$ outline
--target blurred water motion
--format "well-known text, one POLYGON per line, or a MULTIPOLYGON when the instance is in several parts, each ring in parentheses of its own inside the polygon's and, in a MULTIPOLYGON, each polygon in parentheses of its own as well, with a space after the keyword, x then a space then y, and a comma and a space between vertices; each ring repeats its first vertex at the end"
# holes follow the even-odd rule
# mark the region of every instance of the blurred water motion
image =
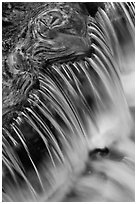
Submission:
POLYGON ((82 202, 130 202, 135 200, 135 150, 134 117, 135 105, 134 100, 135 44, 135 6, 133 2, 127 3, 66 3, 56 2, 40 3, 17 3, 3 3, 3 39, 3 160, 3 202, 23 202, 28 201, 39 202, 43 201, 82 202), (24 22, 18 20, 20 30, 11 19, 19 19, 24 18, 24 22), (14 43, 11 47, 7 49, 7 42, 14 43))

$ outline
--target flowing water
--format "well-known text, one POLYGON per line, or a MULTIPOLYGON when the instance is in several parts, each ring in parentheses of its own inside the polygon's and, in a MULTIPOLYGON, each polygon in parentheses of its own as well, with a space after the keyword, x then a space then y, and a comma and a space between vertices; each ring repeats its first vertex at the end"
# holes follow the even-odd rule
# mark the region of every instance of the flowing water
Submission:
MULTIPOLYGON (((23 31, 20 35, 19 41, 8 56, 7 60, 8 68, 12 76, 7 83, 13 87, 10 95, 7 89, 3 89, 3 185, 3 201, 13 202, 20 201, 61 201, 65 202, 120 201, 134 201, 135 186, 134 169, 134 151, 135 147, 134 136, 134 62, 135 14, 134 3, 104 3, 105 8, 98 8, 95 17, 91 17, 87 12, 81 10, 81 5, 76 4, 54 3, 48 3, 43 5, 35 14, 28 24, 28 30, 23 38, 23 31), (55 27, 55 31, 49 36, 46 25, 55 27), (60 27, 70 20, 72 26, 64 27, 60 27), (21 48, 25 49, 25 54, 21 53, 21 48), (77 24, 81 22, 81 27, 77 24), (68 18, 69 13, 72 17, 68 18), (17 59, 22 56, 21 60, 17 59)), ((4 78, 4 88, 6 83, 4 78)))

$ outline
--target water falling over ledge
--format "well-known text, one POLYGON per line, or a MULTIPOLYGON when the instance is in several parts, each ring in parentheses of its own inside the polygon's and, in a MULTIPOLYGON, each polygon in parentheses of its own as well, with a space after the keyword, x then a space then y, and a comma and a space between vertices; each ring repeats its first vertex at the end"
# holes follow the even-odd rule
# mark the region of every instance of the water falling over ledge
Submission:
MULTIPOLYGON (((134 73, 134 67, 126 67, 124 61, 132 56, 134 62, 134 3, 104 3, 104 7, 97 10, 96 15, 91 17, 85 9, 83 4, 73 3, 46 3, 39 5, 39 9, 33 8, 33 13, 26 29, 24 29, 16 40, 16 44, 4 55, 3 59, 6 58, 3 70, 3 106, 4 110, 3 121, 3 201, 13 202, 38 201, 81 201, 96 201, 134 201, 134 143, 133 139, 134 131, 134 122, 129 107, 134 106, 134 102, 130 103, 129 95, 124 82, 127 73, 134 73), (130 41, 131 52, 124 49, 129 46, 130 41), (8 85, 11 90, 10 95, 7 89, 8 85), (79 25, 79 20, 81 23, 81 28, 79 25)), ((9 3, 7 10, 12 4, 9 3)), ((31 8, 31 3, 27 6, 31 8)))

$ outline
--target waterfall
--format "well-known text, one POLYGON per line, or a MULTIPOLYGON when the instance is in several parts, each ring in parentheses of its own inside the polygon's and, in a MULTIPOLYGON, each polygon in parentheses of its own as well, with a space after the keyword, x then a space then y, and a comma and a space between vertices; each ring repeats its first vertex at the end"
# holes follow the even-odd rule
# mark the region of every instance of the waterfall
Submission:
POLYGON ((134 73, 134 68, 130 68, 130 65, 125 63, 129 55, 134 55, 135 26, 134 13, 134 3, 104 3, 104 8, 98 8, 95 17, 91 17, 86 11, 86 14, 76 2, 73 9, 73 3, 47 3, 40 8, 34 15, 29 22, 25 38, 21 38, 6 61, 13 78, 8 81, 13 88, 13 95, 7 99, 3 100, 3 138, 2 136, 3 146, 3 201, 12 202, 39 201, 81 201, 96 201, 134 201, 134 150, 135 146, 134 141, 134 120, 131 114, 131 109, 134 105, 128 97, 130 93, 127 90, 125 82, 127 73, 134 73), (25 49, 25 54, 21 53, 21 49, 25 49), (67 23, 68 27, 62 27, 67 23), (81 28, 78 26, 81 22, 81 28), (55 29, 52 34, 53 27, 55 29))

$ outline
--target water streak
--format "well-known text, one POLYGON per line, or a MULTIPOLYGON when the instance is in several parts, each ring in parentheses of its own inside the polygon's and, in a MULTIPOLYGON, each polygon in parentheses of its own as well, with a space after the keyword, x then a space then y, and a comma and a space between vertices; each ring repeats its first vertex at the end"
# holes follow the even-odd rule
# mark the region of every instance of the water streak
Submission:
MULTIPOLYGON (((134 122, 129 107, 127 96, 125 93, 125 85, 122 80, 124 70, 128 69, 123 62, 124 57, 125 31, 129 42, 134 43, 135 34, 134 25, 134 18, 135 12, 133 3, 104 3, 105 8, 99 8, 94 18, 83 13, 83 25, 87 24, 87 30, 84 32, 80 31, 71 38, 75 30, 69 36, 66 40, 70 40, 69 51, 67 56, 63 53, 63 57, 58 56, 54 58, 54 52, 49 54, 46 62, 46 54, 39 47, 42 41, 35 30, 36 43, 28 52, 37 55, 32 65, 34 68, 37 80, 32 79, 29 72, 22 84, 20 85, 25 94, 25 99, 13 114, 8 116, 4 115, 3 134, 3 201, 89 201, 134 201, 134 142, 132 138, 134 134, 134 122), (76 46, 74 50, 70 48, 71 43, 77 39, 76 46), (120 44, 118 33, 122 36, 124 43, 120 44), (44 56, 43 63, 39 57, 38 51, 44 56), (121 19, 122 17, 127 24, 125 29, 121 19), (83 46, 80 51, 80 38, 83 46), (117 24, 121 27, 122 31, 119 31, 117 24), (107 149, 107 153, 102 154, 107 149), (119 155, 117 160, 116 153, 119 155)), ((53 10, 51 14, 49 24, 54 22, 54 18, 59 16, 60 8, 53 10)), ((70 7, 63 4, 61 8, 66 12, 70 7)), ((75 17, 81 12, 76 6, 75 17)), ((30 20, 35 24, 37 21, 30 20)), ((59 41, 62 36, 57 38, 59 41)), ((65 47, 69 46, 66 42, 65 47)), ((58 43, 54 42, 57 47, 58 43)), ((73 14, 73 7, 71 11, 73 14)), ((16 104, 15 108, 19 106, 16 104)))

